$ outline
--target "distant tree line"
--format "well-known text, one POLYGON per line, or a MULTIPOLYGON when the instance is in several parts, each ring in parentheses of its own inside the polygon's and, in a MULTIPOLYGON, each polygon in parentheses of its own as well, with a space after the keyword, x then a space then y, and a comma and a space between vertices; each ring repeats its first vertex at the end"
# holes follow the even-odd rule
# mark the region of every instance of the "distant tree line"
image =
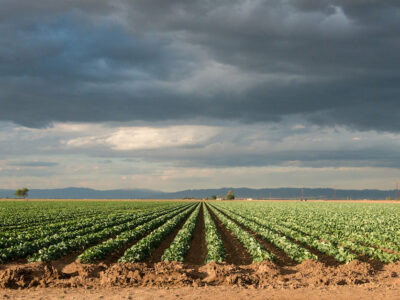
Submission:
POLYGON ((26 199, 28 195, 29 189, 27 188, 23 188, 21 189, 17 189, 15 193, 15 196, 19 198, 21 197, 22 198, 26 199))

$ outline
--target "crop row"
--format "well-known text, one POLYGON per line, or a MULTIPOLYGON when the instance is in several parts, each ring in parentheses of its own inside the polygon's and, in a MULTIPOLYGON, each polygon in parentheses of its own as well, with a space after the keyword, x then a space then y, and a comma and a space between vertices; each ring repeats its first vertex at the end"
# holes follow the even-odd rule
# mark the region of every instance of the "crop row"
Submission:
POLYGON ((156 212, 153 214, 138 218, 132 221, 115 226, 106 228, 105 229, 95 233, 91 233, 81 236, 79 236, 73 239, 65 240, 57 244, 41 249, 30 257, 27 259, 30 261, 48 261, 52 260, 57 259, 74 251, 76 251, 88 246, 99 242, 105 239, 118 234, 125 231, 130 230, 159 216, 169 212, 161 211, 163 212, 156 212))
POLYGON ((35 228, 34 230, 28 230, 15 236, 4 236, 0 237, 0 248, 5 248, 13 246, 13 245, 40 239, 44 239, 49 241, 49 243, 53 243, 76 236, 85 234, 90 232, 94 232, 106 227, 117 225, 131 220, 135 218, 151 214, 155 212, 159 212, 172 209, 176 206, 174 205, 164 208, 150 209, 145 211, 141 211, 130 213, 117 213, 112 215, 101 217, 103 216, 97 216, 90 218, 80 219, 78 218, 74 220, 56 224, 53 226, 43 225, 39 228, 35 228))
POLYGON ((400 252, 400 222, 393 208, 393 213, 388 213, 390 207, 374 205, 373 207, 363 206, 357 211, 350 214, 340 210, 332 212, 330 215, 316 216, 312 218, 306 218, 299 216, 302 225, 306 226, 317 227, 319 231, 328 234, 337 235, 341 238, 351 240, 361 244, 371 246, 377 248, 382 248, 389 249, 395 252, 400 252), (321 222, 323 216, 329 222, 321 222))
POLYGON ((324 241, 305 234, 282 225, 275 221, 271 218, 266 218, 262 216, 262 212, 260 212, 253 210, 240 210, 240 213, 235 210, 237 214, 255 222, 262 226, 288 237, 298 242, 303 245, 308 246, 315 249, 324 254, 334 257, 337 261, 347 263, 353 260, 358 256, 348 251, 342 247, 335 245, 328 241, 324 241))
POLYGON ((262 226, 255 222, 243 217, 235 212, 230 210, 220 208, 222 212, 245 227, 249 229, 260 236, 261 238, 282 250, 293 260, 300 263, 304 261, 309 259, 313 260, 317 260, 319 258, 306 249, 289 240, 285 237, 270 230, 264 226, 262 226))
POLYGON ((400 255, 386 252, 381 249, 378 249, 374 247, 362 245, 357 242, 342 237, 338 234, 327 234, 318 229, 305 226, 300 226, 296 224, 285 224, 288 226, 295 229, 300 230, 311 236, 315 239, 324 240, 328 241, 336 245, 355 252, 361 254, 365 255, 376 260, 386 263, 394 262, 400 259, 400 255))
MULTIPOLYGON (((12 237, 6 238, 7 237, 0 238, 0 248, 6 248, 23 243, 28 247, 32 245, 41 246, 53 244, 64 240, 69 239, 89 233, 98 231, 104 228, 117 225, 128 222, 136 217, 133 213, 128 215, 114 216, 104 219, 92 218, 83 220, 82 223, 76 222, 66 225, 64 225, 63 230, 57 230, 53 228, 47 228, 45 227, 40 230, 32 232, 27 232, 16 237, 12 237)), ((142 216, 139 213, 138 216, 142 216)))
POLYGON ((241 205, 240 209, 232 209, 233 212, 251 219, 271 229, 283 234, 304 244, 316 249, 321 252, 333 257, 340 262, 348 262, 356 258, 358 253, 382 262, 387 263, 396 261, 400 259, 399 253, 390 253, 375 246, 371 246, 371 243, 366 236, 357 233, 358 239, 352 239, 350 234, 342 231, 333 229, 334 225, 331 226, 330 233, 327 233, 326 225, 322 221, 299 219, 296 221, 283 219, 277 222, 277 218, 271 218, 272 214, 264 214, 259 211, 245 208, 241 205), (254 219, 255 215, 259 218, 254 219))
POLYGON ((183 261, 186 254, 190 247, 190 242, 191 242, 196 225, 197 219, 202 205, 198 205, 196 209, 193 212, 175 237, 168 249, 166 249, 161 258, 164 261, 183 261))
POLYGON ((205 232, 205 236, 207 252, 205 264, 213 261, 216 262, 223 262, 225 259, 225 251, 222 240, 214 222, 208 210, 205 205, 203 205, 205 232))
POLYGON ((171 203, 164 203, 148 201, 144 202, 119 202, 89 201, 59 201, 10 201, 0 203, 0 230, 2 234, 9 232, 23 231, 27 229, 32 229, 37 226, 48 225, 64 221, 92 217, 96 216, 103 217, 117 213, 123 213, 140 212, 140 210, 145 210, 163 207, 171 203))
POLYGON ((275 255, 266 251, 263 245, 261 244, 252 236, 245 230, 243 229, 234 222, 229 219, 220 212, 213 207, 210 208, 217 217, 235 236, 243 245, 247 250, 252 257, 254 262, 259 262, 267 260, 275 260, 275 255))
POLYGON ((94 217, 99 215, 99 212, 87 212, 77 212, 74 214, 71 212, 67 214, 62 214, 57 216, 49 217, 44 214, 39 220, 37 218, 30 220, 21 221, 17 224, 15 224, 16 220, 12 221, 11 225, 6 225, 0 226, 1 236, 15 236, 22 233, 26 231, 31 231, 37 229, 39 229, 44 226, 54 226, 58 224, 62 224, 66 222, 76 222, 77 219, 94 217))
POLYGON ((187 205, 183 208, 177 209, 169 213, 160 216, 156 218, 151 219, 139 226, 134 228, 133 227, 128 230, 121 233, 115 237, 101 243, 85 250, 83 253, 78 256, 77 260, 83 263, 93 263, 105 258, 110 254, 114 252, 123 247, 132 241, 136 240, 147 234, 161 225, 171 218, 182 212, 188 210, 187 205))
MULTIPOLYGON (((132 216, 129 220, 131 222, 120 223, 119 221, 103 222, 103 224, 98 224, 91 227, 70 233, 66 232, 42 238, 32 241, 23 242, 4 249, 0 249, 0 261, 4 262, 15 258, 24 257, 35 252, 40 251, 40 253, 45 253, 51 250, 54 250, 58 248, 64 248, 76 242, 83 243, 90 237, 90 239, 94 239, 97 237, 102 237, 108 234, 111 235, 119 230, 123 230, 130 224, 138 220, 131 221, 137 217, 132 216)), ((156 215, 165 213, 165 211, 160 211, 147 216, 145 212, 143 218, 152 218, 156 215)), ((34 257, 41 257, 37 253, 34 257)))
POLYGON ((286 234, 294 238, 311 246, 324 253, 332 256, 340 262, 349 262, 358 256, 352 252, 362 254, 385 263, 397 261, 400 256, 397 254, 389 253, 377 248, 363 245, 343 237, 342 233, 338 231, 336 233, 326 234, 317 226, 307 226, 306 221, 299 225, 291 221, 282 221, 277 224, 276 222, 269 220, 268 225, 282 232, 286 232, 286 234))
MULTIPOLYGON (((279 205, 267 205, 260 203, 252 203, 251 208, 263 212, 263 216, 267 219, 271 218, 278 221, 280 225, 289 226, 296 230, 305 234, 312 235, 318 239, 328 240, 333 243, 355 252, 366 255, 374 259, 384 262, 391 262, 399 259, 397 255, 400 251, 400 222, 398 215, 400 212, 399 206, 395 204, 379 203, 374 204, 348 203, 309 203, 301 205, 297 204, 280 203, 279 205)), ((244 205, 233 205, 235 210, 242 210, 244 205)))
POLYGON ((127 249, 118 261, 130 262, 143 261, 175 230, 179 224, 183 224, 170 245, 164 252, 161 259, 167 261, 183 261, 191 245, 200 214, 204 215, 205 245, 207 250, 205 262, 221 262, 225 260, 224 244, 216 225, 222 224, 244 247, 255 262, 275 259, 274 254, 267 251, 264 246, 264 241, 283 251, 292 260, 300 263, 308 259, 317 259, 325 254, 342 263, 347 263, 362 256, 386 263, 400 261, 400 223, 398 216, 400 210, 397 206, 340 204, 305 202, 307 203, 225 202, 214 201, 206 204, 174 202, 103 202, 76 204, 62 203, 63 208, 57 211, 57 203, 35 203, 34 201, 15 204, 18 209, 13 210, 13 206, 8 202, 0 203, 0 224, 5 224, 0 230, 0 263, 17 258, 27 257, 29 261, 50 261, 77 251, 82 252, 76 259, 83 263, 93 263, 105 259, 111 255, 115 257, 127 249))
MULTIPOLYGON (((3 216, 2 224, 0 228, 2 232, 22 231, 26 229, 33 228, 37 226, 56 223, 83 217, 89 217, 97 215, 107 213, 104 211, 94 210, 89 209, 85 210, 80 208, 79 210, 55 211, 56 212, 42 210, 42 211, 33 213, 29 209, 25 212, 19 210, 19 214, 14 214, 12 210, 3 216)), ((113 211, 108 211, 107 214, 109 214, 113 211)))
POLYGON ((126 250, 124 254, 118 261, 121 262, 135 262, 142 261, 151 254, 151 253, 176 227, 180 223, 191 213, 194 208, 193 206, 188 209, 182 212, 173 218, 169 220, 164 224, 139 241, 134 245, 130 248, 126 250))
POLYGON ((383 233, 379 233, 379 228, 377 228, 377 232, 366 232, 364 226, 357 227, 358 231, 351 231, 355 227, 355 223, 351 226, 336 226, 331 226, 329 227, 325 224, 314 219, 315 220, 302 220, 301 225, 296 222, 290 222, 289 226, 297 230, 300 230, 309 234, 317 238, 328 240, 334 243, 339 244, 351 250, 368 256, 374 259, 384 262, 393 262, 399 259, 398 255, 381 250, 383 249, 389 249, 395 252, 400 252, 400 247, 396 244, 399 238, 395 233, 395 229, 391 234, 383 233), (337 229, 339 227, 342 229, 337 229))

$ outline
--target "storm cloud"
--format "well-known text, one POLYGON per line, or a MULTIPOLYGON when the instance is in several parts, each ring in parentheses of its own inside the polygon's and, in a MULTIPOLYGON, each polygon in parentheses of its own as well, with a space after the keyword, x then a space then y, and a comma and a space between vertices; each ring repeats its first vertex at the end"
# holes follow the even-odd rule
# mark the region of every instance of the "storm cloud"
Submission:
POLYGON ((268 187, 277 186, 336 186, 344 188, 392 188, 396 178, 400 178, 400 55, 400 2, 393 0, 262 0, 256 1, 234 0, 198 1, 166 0, 77 0, 65 1, 43 0, 0 0, 0 188, 76 186, 98 188, 144 188, 168 190, 230 186, 268 187))
POLYGON ((241 123, 264 122, 278 122, 287 116, 298 116, 320 126, 342 125, 360 130, 399 131, 400 87, 400 3, 396 1, 327 1, 131 1, 12 1, 2 0, 0 16, 0 119, 32 127, 49 126, 52 122, 157 121, 194 124, 233 120, 241 123))

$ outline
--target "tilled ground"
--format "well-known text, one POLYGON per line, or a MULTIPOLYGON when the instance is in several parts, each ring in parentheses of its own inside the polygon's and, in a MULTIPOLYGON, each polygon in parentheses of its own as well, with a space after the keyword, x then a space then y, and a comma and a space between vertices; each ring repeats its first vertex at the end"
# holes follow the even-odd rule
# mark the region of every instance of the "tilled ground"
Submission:
POLYGON ((346 285, 355 286, 367 284, 392 285, 400 284, 400 262, 376 267, 366 262, 354 261, 346 265, 328 266, 322 263, 313 261, 307 261, 298 265, 282 267, 270 262, 257 263, 248 265, 217 264, 213 262, 203 266, 195 266, 179 263, 169 263, 161 262, 153 264, 141 263, 130 263, 106 265, 102 264, 85 265, 74 262, 67 265, 52 263, 15 264, 2 267, 0 271, 0 288, 10 289, 42 287, 52 287, 65 288, 74 287, 93 288, 116 287, 160 287, 164 288, 181 287, 232 286, 252 288, 295 289, 309 287, 340 286, 346 285))
POLYGON ((231 299, 272 300, 329 300, 333 299, 338 300, 398 300, 400 293, 400 285, 383 286, 372 284, 358 286, 333 286, 309 288, 289 289, 246 289, 238 287, 225 286, 207 287, 158 288, 150 287, 138 287, 122 288, 118 287, 97 289, 73 288, 43 288, 19 290, 0 290, 0 299, 18 299, 41 300, 49 299, 78 300, 96 300, 100 299, 115 300, 125 299, 146 300, 153 300, 157 299, 172 300, 180 299, 187 300, 198 300, 202 299, 223 300, 231 299))

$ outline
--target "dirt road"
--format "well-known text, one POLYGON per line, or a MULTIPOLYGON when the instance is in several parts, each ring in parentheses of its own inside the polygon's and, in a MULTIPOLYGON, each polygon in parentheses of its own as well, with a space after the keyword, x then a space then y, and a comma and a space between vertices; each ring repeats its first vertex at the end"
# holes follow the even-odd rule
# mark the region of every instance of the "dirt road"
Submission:
POLYGON ((396 300, 400 299, 400 285, 396 285, 382 288, 382 286, 374 285, 364 285, 359 287, 351 287, 347 286, 341 287, 316 288, 282 289, 248 289, 233 287, 205 287, 197 288, 189 287, 165 289, 153 288, 115 288, 93 289, 71 288, 73 289, 48 288, 44 288, 21 290, 0 290, 0 299, 30 299, 34 300, 57 299, 80 299, 109 299, 113 300, 122 299, 148 300, 155 299, 161 299, 165 300, 176 299, 213 299, 217 300, 240 299, 273 299, 310 300, 333 299, 338 300, 361 299, 359 300, 378 299, 396 300))

